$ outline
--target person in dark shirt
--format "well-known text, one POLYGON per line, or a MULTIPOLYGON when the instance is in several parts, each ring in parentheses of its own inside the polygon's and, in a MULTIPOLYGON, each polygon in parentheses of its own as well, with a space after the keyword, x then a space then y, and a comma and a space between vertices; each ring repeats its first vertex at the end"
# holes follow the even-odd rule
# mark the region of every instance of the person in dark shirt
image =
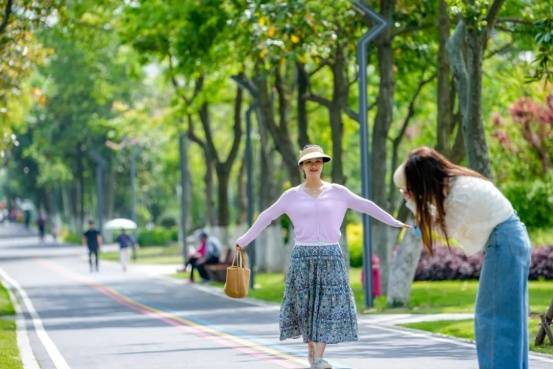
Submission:
POLYGON ((39 240, 41 244, 44 243, 45 236, 46 220, 45 216, 41 211, 39 214, 37 221, 37 225, 39 233, 39 240))
POLYGON ((99 260, 98 256, 102 242, 102 237, 99 231, 95 229, 93 220, 89 220, 88 225, 88 230, 83 233, 82 241, 83 245, 86 245, 88 249, 88 256, 89 262, 90 272, 94 272, 94 268, 98 273, 99 269, 99 260))
POLYGON ((128 251, 129 247, 134 247, 135 242, 133 237, 127 234, 125 229, 121 229, 121 233, 119 235, 115 240, 119 245, 120 255, 120 260, 123 271, 126 271, 129 260, 129 256, 128 251))

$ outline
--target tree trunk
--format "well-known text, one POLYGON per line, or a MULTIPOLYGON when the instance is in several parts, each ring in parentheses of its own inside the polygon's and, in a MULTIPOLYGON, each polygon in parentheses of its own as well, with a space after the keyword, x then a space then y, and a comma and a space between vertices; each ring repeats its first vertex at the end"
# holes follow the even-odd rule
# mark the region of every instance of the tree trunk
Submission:
POLYGON ((74 230, 75 226, 74 222, 76 218, 74 212, 72 211, 71 192, 68 184, 63 184, 61 187, 62 212, 62 217, 67 223, 70 229, 74 230))
POLYGON ((202 150, 205 160, 205 172, 204 176, 205 192, 206 218, 205 222, 209 225, 212 226, 216 225, 217 221, 215 207, 215 203, 213 195, 213 163, 215 159, 212 155, 211 151, 208 149, 207 144, 196 135, 195 131, 193 118, 191 114, 187 114, 188 126, 188 138, 199 146, 202 150))
MULTIPOLYGON (((389 280, 387 299, 388 305, 394 307, 402 307, 408 305, 410 297, 411 288, 422 249, 422 246, 419 229, 408 229, 405 234, 398 248, 392 263, 389 280)), ((414 221, 411 215, 408 223, 413 223, 414 221)))
POLYGON ((331 127, 332 139, 332 154, 333 158, 332 165, 332 181, 338 183, 345 184, 345 180, 343 172, 342 150, 343 128, 342 111, 347 107, 348 87, 348 83, 346 73, 346 61, 343 48, 337 41, 335 52, 334 62, 332 66, 333 82, 333 94, 329 110, 329 118, 331 127))
POLYGON ((188 149, 187 136, 186 132, 179 132, 179 154, 180 184, 181 191, 180 201, 179 224, 181 247, 183 266, 187 258, 187 227, 189 223, 190 196, 191 192, 190 185, 191 183, 190 178, 190 174, 188 166, 188 149))
POLYGON ((454 72, 456 79, 464 140, 465 151, 468 157, 470 167, 490 178, 491 172, 488 154, 488 150, 485 138, 481 114, 481 91, 483 43, 477 30, 467 31, 464 21, 460 21, 450 41, 449 50, 454 72))
POLYGON ((305 69, 305 65, 300 62, 296 62, 297 84, 297 103, 298 125, 298 144, 301 149, 306 145, 310 143, 309 139, 308 130, 307 98, 306 97, 308 92, 309 82, 309 77, 305 69))
POLYGON ((218 200, 217 225, 225 227, 229 226, 229 209, 228 194, 229 178, 229 174, 222 164, 216 164, 217 182, 217 190, 218 200))
POLYGON ((226 227, 230 224, 229 214, 228 191, 230 173, 235 160, 237 156, 242 134, 242 129, 241 125, 242 119, 242 107, 243 93, 241 88, 237 86, 234 108, 233 141, 231 148, 225 161, 220 160, 212 135, 208 103, 206 102, 200 107, 200 118, 206 139, 207 150, 209 151, 211 156, 215 158, 215 169, 217 174, 218 184, 218 214, 217 225, 226 227))
POLYGON ((239 171, 237 179, 237 205, 238 209, 236 224, 242 224, 246 223, 247 219, 247 208, 246 187, 246 181, 243 179, 247 176, 246 173, 246 159, 243 159, 240 164, 239 171))
POLYGON ((206 206, 207 220, 207 224, 212 226, 216 225, 217 221, 216 212, 216 206, 213 194, 214 181, 213 178, 213 166, 212 162, 213 160, 210 155, 203 154, 206 159, 206 163, 204 179, 205 186, 206 206))
POLYGON ((275 177, 274 175, 275 171, 274 156, 271 154, 277 150, 271 149, 272 145, 270 141, 269 133, 263 124, 258 125, 260 139, 259 156, 260 160, 259 165, 259 175, 256 177, 260 179, 258 182, 258 201, 259 205, 258 208, 260 212, 267 207, 277 198, 279 189, 276 188, 275 177))
POLYGON ((283 126, 277 126, 274 115, 272 100, 268 84, 267 77, 264 73, 259 73, 256 79, 256 83, 259 93, 259 98, 261 119, 262 123, 270 134, 275 142, 276 148, 282 156, 284 166, 288 174, 289 179, 294 186, 300 183, 300 179, 297 164, 297 154, 289 134, 286 128, 286 124, 283 126))
MULTIPOLYGON (((486 48, 488 38, 494 26, 501 8, 505 0, 494 0, 489 9, 485 18, 485 25, 480 24, 484 19, 475 19, 471 16, 459 21, 453 34, 447 43, 447 47, 453 73, 455 77, 459 100, 459 108, 462 118, 462 124, 464 144, 470 167, 491 179, 491 167, 482 118, 482 65, 484 52, 486 48)), ((469 6, 474 6, 472 1, 469 6)))
POLYGON ((472 29, 467 31, 468 51, 468 58, 470 74, 468 85, 468 96, 466 116, 463 120, 463 127, 465 127, 465 149, 467 153, 471 167, 485 176, 491 179, 491 166, 489 158, 489 154, 484 131, 482 116, 482 98, 481 93, 482 85, 482 65, 484 41, 481 32, 472 29))
MULTIPOLYGON (((380 81, 377 102, 377 112, 373 129, 371 149, 371 176, 372 198, 374 202, 385 209, 390 210, 386 200, 386 174, 388 134, 393 117, 393 105, 395 89, 393 71, 393 57, 391 27, 388 27, 380 37, 377 50, 380 81)), ((372 222, 372 241, 381 263, 383 291, 386 295, 388 283, 389 265, 391 257, 391 251, 389 233, 386 226, 378 222, 372 222)), ((381 15, 389 24, 393 24, 393 15, 395 7, 395 1, 381 0, 381 15)))
POLYGON ((78 143, 76 152, 77 154, 77 173, 78 181, 77 200, 79 205, 78 210, 78 221, 77 226, 79 229, 83 229, 85 214, 85 180, 84 175, 83 154, 80 148, 82 144, 78 143))
POLYGON ((106 215, 108 219, 113 219, 114 207, 114 202, 115 180, 116 173, 115 168, 115 164, 112 159, 109 164, 109 170, 107 176, 106 200, 106 215))
POLYGON ((13 0, 7 0, 2 10, 2 18, 0 24, 0 34, 6 33, 5 32, 9 23, 9 19, 12 13, 13 7, 13 0))
POLYGON ((446 45, 449 37, 450 29, 450 21, 445 0, 440 0, 439 3, 438 29, 439 37, 438 62, 437 106, 437 150, 448 157, 449 147, 448 142, 451 142, 450 137, 453 124, 453 113, 451 89, 450 68, 446 45))

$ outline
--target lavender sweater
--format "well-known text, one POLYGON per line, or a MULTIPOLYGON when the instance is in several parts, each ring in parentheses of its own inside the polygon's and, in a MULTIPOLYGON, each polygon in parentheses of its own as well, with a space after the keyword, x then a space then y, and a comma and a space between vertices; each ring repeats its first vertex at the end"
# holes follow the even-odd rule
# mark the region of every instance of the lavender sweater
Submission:
POLYGON ((285 191, 277 201, 261 213, 250 229, 235 242, 243 248, 250 243, 273 221, 286 212, 293 224, 296 244, 334 244, 339 242, 341 236, 340 227, 348 208, 367 214, 390 226, 402 227, 403 223, 397 220, 374 203, 355 194, 345 187, 337 184, 326 184, 318 197, 312 197, 300 185, 285 191))

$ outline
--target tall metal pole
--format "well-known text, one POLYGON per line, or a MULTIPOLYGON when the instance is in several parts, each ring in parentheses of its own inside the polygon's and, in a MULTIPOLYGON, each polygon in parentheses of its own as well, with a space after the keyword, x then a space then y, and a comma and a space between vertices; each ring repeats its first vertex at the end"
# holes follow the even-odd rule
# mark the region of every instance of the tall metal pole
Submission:
MULTIPOLYGON (((357 60, 359 72, 359 120, 360 128, 361 168, 362 186, 361 191, 364 198, 371 198, 369 159, 370 157, 369 147, 367 85, 367 45, 387 27, 387 23, 379 16, 364 4, 361 0, 353 2, 354 9, 360 13, 367 21, 373 24, 373 28, 363 35, 357 44, 357 60)), ((373 308, 372 283, 372 236, 370 219, 368 215, 363 214, 362 218, 363 228, 363 247, 364 254, 363 261, 365 304, 366 308, 373 308)))
POLYGON ((186 235, 186 230, 188 211, 188 176, 187 153, 187 133, 182 131, 179 135, 179 142, 180 170, 181 174, 180 179, 180 184, 181 190, 180 195, 180 227, 179 231, 182 235, 182 247, 183 267, 186 263, 187 250, 186 235))
MULTIPOLYGON (((253 161, 251 137, 251 113, 257 108, 257 104, 253 103, 247 110, 245 115, 246 117, 246 146, 245 150, 246 158, 247 186, 247 196, 248 200, 247 211, 247 220, 249 228, 253 223, 254 206, 253 171, 253 161)), ((255 281, 255 257, 256 259, 255 241, 253 241, 247 251, 250 262, 250 288, 254 289, 255 281)))

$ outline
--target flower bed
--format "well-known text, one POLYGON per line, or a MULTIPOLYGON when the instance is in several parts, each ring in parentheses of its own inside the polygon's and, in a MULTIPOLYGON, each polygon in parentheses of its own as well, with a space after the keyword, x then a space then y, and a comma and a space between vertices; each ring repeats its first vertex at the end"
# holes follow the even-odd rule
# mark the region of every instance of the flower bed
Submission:
MULTIPOLYGON (((467 257, 460 248, 453 247, 449 248, 441 246, 434 249, 434 255, 431 256, 425 252, 421 255, 415 274, 415 280, 451 280, 478 279, 480 272, 483 258, 483 254, 481 253, 467 257)), ((553 279, 553 246, 532 248, 532 262, 530 272, 529 279, 533 280, 540 279, 553 279)))

